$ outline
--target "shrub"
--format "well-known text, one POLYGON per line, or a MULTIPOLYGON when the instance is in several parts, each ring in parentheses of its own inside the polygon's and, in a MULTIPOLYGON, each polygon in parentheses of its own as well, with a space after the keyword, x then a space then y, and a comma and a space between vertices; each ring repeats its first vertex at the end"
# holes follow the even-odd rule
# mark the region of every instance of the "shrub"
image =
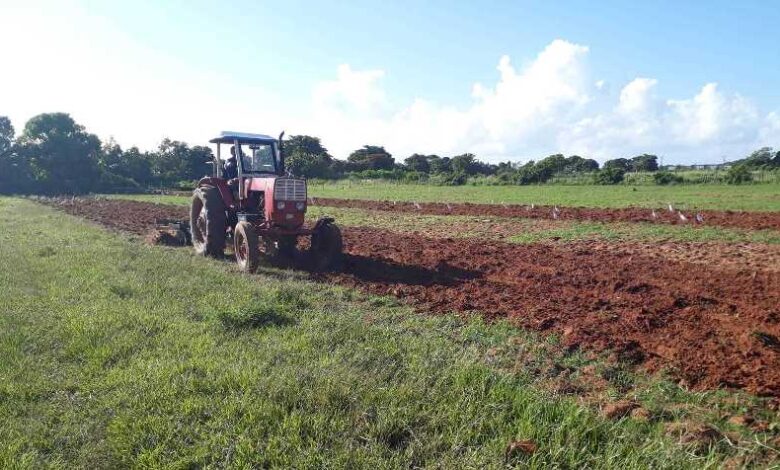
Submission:
POLYGON ((730 168, 727 173, 725 179, 728 184, 739 184, 748 183, 752 181, 752 176, 747 166, 743 165, 737 165, 730 168))
POLYGON ((684 182, 684 178, 671 172, 667 171, 661 171, 653 174, 653 179, 656 185, 660 185, 679 184, 684 182))
POLYGON ((623 169, 616 166, 611 166, 603 169, 595 173, 594 180, 594 184, 607 185, 612 185, 621 183, 623 180, 625 175, 625 171, 623 169))

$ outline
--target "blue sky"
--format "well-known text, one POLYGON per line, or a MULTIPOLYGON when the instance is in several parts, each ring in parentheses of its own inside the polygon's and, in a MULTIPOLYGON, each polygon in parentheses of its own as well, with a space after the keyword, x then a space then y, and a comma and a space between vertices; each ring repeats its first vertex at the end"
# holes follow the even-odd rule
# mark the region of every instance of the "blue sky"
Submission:
POLYGON ((780 18, 779 2, 297 2, 107 2, 82 0, 65 6, 56 2, 13 2, 0 6, 0 40, 11 45, 9 73, 0 74, 0 114, 9 114, 17 128, 38 111, 67 111, 103 139, 112 136, 123 145, 153 146, 165 136, 202 144, 214 132, 225 129, 276 133, 281 130, 318 135, 335 155, 342 157, 361 144, 383 144, 400 159, 415 151, 446 155, 472 151, 485 160, 524 160, 559 152, 589 156, 602 160, 642 152, 663 154, 668 162, 708 162, 737 157, 761 145, 780 146, 780 45, 776 31, 780 18))

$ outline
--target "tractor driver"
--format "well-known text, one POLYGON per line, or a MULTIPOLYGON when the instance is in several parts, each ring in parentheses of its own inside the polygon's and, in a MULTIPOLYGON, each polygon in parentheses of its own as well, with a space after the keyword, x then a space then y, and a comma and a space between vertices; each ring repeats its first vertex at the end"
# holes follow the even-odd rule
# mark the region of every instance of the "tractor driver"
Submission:
POLYGON ((236 151, 235 146, 231 146, 230 150, 231 156, 230 158, 226 160, 223 166, 223 178, 229 181, 238 177, 237 161, 236 156, 236 151))

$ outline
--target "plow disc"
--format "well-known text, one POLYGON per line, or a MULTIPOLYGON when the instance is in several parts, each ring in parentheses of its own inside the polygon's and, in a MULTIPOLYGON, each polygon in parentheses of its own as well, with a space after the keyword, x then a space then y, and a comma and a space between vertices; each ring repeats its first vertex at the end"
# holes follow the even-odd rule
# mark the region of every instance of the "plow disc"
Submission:
POLYGON ((192 244, 191 231, 190 233, 189 221, 185 220, 165 219, 156 219, 155 225, 154 241, 159 244, 164 244, 178 246, 186 246, 192 244))

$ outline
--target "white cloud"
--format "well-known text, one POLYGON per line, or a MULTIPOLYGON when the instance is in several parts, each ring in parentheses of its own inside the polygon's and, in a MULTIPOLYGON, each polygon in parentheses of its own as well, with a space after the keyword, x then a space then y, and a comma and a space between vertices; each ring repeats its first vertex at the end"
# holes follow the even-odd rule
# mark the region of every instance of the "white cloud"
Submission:
POLYGON ((722 156, 740 157, 761 145, 780 145, 780 115, 774 112, 762 118, 756 106, 741 95, 722 93, 714 82, 706 84, 690 99, 663 99, 657 95, 658 79, 639 76, 624 85, 617 96, 611 94, 605 80, 592 81, 587 62, 589 48, 562 40, 555 40, 522 69, 516 69, 508 56, 501 57, 497 65, 498 77, 492 86, 473 84, 471 105, 461 108, 440 105, 420 98, 394 112, 382 90, 383 71, 355 71, 346 66, 340 66, 337 80, 315 89, 339 97, 334 107, 322 106, 329 100, 315 99, 316 117, 306 127, 322 137, 334 154, 343 156, 366 142, 383 144, 400 159, 414 152, 448 154, 472 152, 489 161, 523 158, 536 158, 558 152, 588 156, 601 160, 647 152, 667 156, 666 161, 693 162, 720 161, 722 156), (341 101, 348 103, 352 112, 345 112, 341 101))
POLYGON ((659 82, 655 79, 645 78, 636 78, 629 83, 621 90, 618 107, 619 112, 623 113, 629 116, 641 115, 647 112, 651 98, 650 93, 652 89, 659 82))

